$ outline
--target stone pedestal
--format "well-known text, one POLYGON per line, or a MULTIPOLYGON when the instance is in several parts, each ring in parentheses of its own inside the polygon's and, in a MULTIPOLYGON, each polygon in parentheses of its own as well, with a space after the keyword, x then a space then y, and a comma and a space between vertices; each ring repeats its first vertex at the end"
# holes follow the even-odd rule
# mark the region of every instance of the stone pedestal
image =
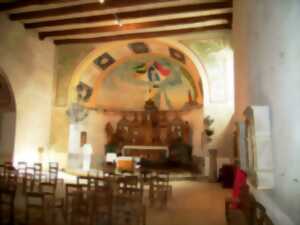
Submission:
POLYGON ((217 180, 217 149, 210 149, 208 150, 209 156, 209 173, 208 177, 210 182, 216 182, 217 180))

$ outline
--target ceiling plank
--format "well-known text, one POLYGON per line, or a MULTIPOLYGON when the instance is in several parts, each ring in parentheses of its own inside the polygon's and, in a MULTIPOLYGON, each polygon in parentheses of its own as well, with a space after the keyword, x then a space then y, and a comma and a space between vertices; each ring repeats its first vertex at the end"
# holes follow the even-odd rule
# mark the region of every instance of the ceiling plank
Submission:
POLYGON ((130 31, 134 30, 152 28, 161 27, 162 29, 166 26, 180 25, 185 24, 190 24, 202 22, 206 22, 216 20, 227 20, 228 24, 230 22, 232 14, 230 13, 223 14, 205 16, 201 16, 185 18, 172 19, 168 20, 156 21, 136 23, 126 24, 121 25, 123 26, 115 25, 99 26, 97 27, 83 28, 63 30, 54 31, 40 32, 39 35, 40 39, 43 39, 47 37, 53 37, 71 35, 86 34, 97 33, 101 33, 121 31, 130 31))
POLYGON ((56 4, 70 2, 74 2, 79 1, 81 0, 21 0, 17 1, 4 3, 0 3, 0 12, 2 11, 6 11, 10 10, 17 9, 29 6, 38 5, 56 4))
POLYGON ((76 13, 80 13, 96 11, 106 10, 114 8, 119 8, 133 6, 151 4, 157 3, 175 1, 179 1, 177 0, 117 0, 115 1, 108 1, 104 3, 106 4, 101 4, 98 2, 81 4, 79 5, 68 6, 62 7, 43 10, 38 10, 19 13, 13 13, 9 16, 11 20, 18 20, 33 19, 47 17, 63 16, 72 14, 76 13))
POLYGON ((194 28, 190 28, 175 30, 163 31, 151 32, 139 33, 125 34, 110 36, 91 38, 71 38, 58 40, 54 40, 54 43, 57 45, 71 44, 86 43, 100 43, 107 42, 124 40, 137 39, 149 38, 160 37, 175 35, 190 33, 195 32, 199 32, 215 30, 231 29, 231 24, 224 24, 220 25, 216 25, 203 27, 194 28))
MULTIPOLYGON (((134 12, 122 12, 118 13, 118 17, 122 19, 135 19, 147 17, 159 16, 175 14, 181 13, 185 13, 200 12, 210 10, 219 9, 232 8, 232 2, 215 2, 213 3, 203 3, 190 5, 176 6, 164 8, 153 9, 136 11, 134 12)), ((111 14, 107 15, 100 15, 94 16, 80 17, 65 19, 48 21, 28 23, 24 24, 25 28, 29 29, 45 27, 59 26, 61 25, 84 24, 89 24, 95 22, 100 22, 110 21, 114 19, 114 15, 111 14)))

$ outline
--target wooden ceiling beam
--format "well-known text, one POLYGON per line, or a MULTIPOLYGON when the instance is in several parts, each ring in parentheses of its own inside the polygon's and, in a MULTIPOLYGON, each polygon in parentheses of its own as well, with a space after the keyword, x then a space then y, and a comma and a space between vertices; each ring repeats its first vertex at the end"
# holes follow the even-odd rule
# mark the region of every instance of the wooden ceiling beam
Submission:
POLYGON ((9 16, 11 20, 17 20, 34 19, 47 17, 64 16, 77 13, 80 13, 96 11, 107 10, 115 8, 119 8, 132 6, 152 4, 157 3, 175 1, 179 1, 177 0, 116 0, 112 1, 108 1, 104 3, 106 4, 101 4, 98 2, 81 4, 79 5, 68 6, 56 8, 41 10, 30 11, 18 13, 13 13, 9 16))
POLYGON ((0 3, 0 12, 5 11, 17 9, 34 5, 41 5, 65 3, 66 2, 71 2, 80 1, 78 0, 19 0, 19 1, 3 3, 0 3))
POLYGON ((204 27, 190 28, 175 30, 163 31, 151 32, 139 33, 125 34, 110 36, 91 38, 71 38, 58 40, 54 40, 54 43, 57 45, 71 44, 86 43, 102 43, 107 42, 124 40, 137 39, 151 38, 168 36, 177 35, 196 32, 201 32, 205 31, 218 30, 231 29, 231 24, 223 24, 221 25, 206 26, 204 27))
MULTIPOLYGON (((118 13, 118 17, 122 19, 131 19, 157 16, 161 16, 182 13, 188 13, 199 12, 218 9, 224 9, 232 7, 232 2, 215 2, 213 3, 202 3, 190 5, 176 6, 169 7, 165 8, 153 9, 136 11, 132 12, 122 12, 118 13)), ((25 28, 30 29, 45 27, 59 26, 63 25, 82 24, 88 24, 96 22, 101 22, 110 21, 116 18, 111 13, 107 15, 102 15, 92 16, 80 17, 65 19, 56 20, 39 22, 27 23, 24 24, 25 28)))
POLYGON ((40 32, 39 35, 40 39, 43 39, 47 37, 54 37, 70 35, 88 34, 92 34, 96 33, 101 34, 108 32, 129 31, 141 29, 154 28, 161 27, 162 29, 166 26, 172 26, 186 24, 190 24, 202 22, 207 22, 217 20, 227 20, 228 24, 230 22, 232 14, 230 13, 226 13, 224 14, 213 15, 205 16, 201 16, 185 18, 172 19, 168 20, 156 21, 136 23, 126 24, 121 25, 123 26, 115 25, 110 25, 94 27, 86 28, 82 28, 63 30, 40 32))

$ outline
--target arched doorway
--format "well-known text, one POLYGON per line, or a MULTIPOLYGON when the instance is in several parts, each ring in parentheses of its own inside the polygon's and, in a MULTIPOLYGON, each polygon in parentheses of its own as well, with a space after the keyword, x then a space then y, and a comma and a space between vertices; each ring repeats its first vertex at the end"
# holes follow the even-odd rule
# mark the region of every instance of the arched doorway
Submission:
POLYGON ((14 146, 15 142, 15 138, 16 116, 16 108, 14 95, 12 89, 8 80, 4 73, 0 68, 0 147, 0 159, 2 162, 7 161, 11 161, 13 157, 14 146))

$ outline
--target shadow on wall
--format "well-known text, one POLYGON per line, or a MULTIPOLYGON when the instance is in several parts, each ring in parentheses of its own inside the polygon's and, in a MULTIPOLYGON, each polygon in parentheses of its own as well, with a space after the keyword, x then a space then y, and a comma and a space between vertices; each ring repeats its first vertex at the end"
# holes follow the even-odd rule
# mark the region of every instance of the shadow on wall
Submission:
POLYGON ((14 95, 8 79, 0 67, 0 163, 7 161, 11 161, 13 157, 14 146, 15 142, 16 115, 16 108, 14 95))

